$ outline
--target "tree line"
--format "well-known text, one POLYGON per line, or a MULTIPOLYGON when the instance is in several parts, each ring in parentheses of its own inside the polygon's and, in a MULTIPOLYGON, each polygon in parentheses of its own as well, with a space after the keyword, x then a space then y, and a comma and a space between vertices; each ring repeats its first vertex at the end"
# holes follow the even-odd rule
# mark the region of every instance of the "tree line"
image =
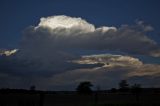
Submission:
MULTIPOLYGON (((119 83, 119 88, 118 89, 114 88, 111 89, 110 92, 114 92, 118 91, 119 92, 130 92, 130 91, 134 93, 136 93, 140 92, 142 88, 141 89, 141 85, 136 83, 132 85, 129 85, 127 81, 128 80, 121 80, 119 83)), ((81 83, 77 86, 76 91, 81 94, 90 94, 94 91, 92 90, 93 84, 92 83, 88 81, 83 81, 85 82, 79 82, 81 83)), ((97 90, 100 90, 100 88, 97 88, 97 90)))

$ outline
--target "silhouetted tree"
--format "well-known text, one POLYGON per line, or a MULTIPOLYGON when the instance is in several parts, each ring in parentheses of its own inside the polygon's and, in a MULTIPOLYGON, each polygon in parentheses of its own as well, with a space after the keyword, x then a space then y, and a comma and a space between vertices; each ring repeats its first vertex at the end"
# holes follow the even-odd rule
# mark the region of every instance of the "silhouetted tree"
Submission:
POLYGON ((78 93, 84 94, 88 94, 92 93, 92 89, 90 88, 94 85, 90 84, 92 83, 88 81, 84 81, 86 82, 81 82, 76 89, 78 93))
POLYGON ((122 91, 125 92, 129 90, 129 85, 127 81, 128 80, 121 80, 119 84, 119 88, 121 92, 122 91))

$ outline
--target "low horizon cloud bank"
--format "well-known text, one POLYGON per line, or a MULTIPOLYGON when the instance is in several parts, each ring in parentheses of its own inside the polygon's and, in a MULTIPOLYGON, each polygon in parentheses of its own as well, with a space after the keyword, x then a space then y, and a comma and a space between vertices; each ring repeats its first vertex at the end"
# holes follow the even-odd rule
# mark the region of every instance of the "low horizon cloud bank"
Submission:
POLYGON ((112 27, 104 26, 96 28, 94 25, 81 18, 70 17, 63 15, 58 16, 52 16, 40 19, 40 23, 36 26, 30 26, 24 30, 22 40, 19 48, 14 50, 6 51, 4 50, 0 51, 0 60, 0 66, 1 70, 0 75, 0 79, 2 79, 0 82, 1 87, 22 87, 26 88, 30 85, 37 85, 41 89, 57 89, 62 90, 69 89, 73 89, 77 83, 81 81, 88 80, 97 84, 101 84, 103 88, 115 87, 118 81, 122 79, 128 79, 131 81, 137 81, 141 82, 145 86, 160 86, 160 84, 155 82, 155 80, 159 80, 159 76, 160 74, 159 70, 160 68, 159 64, 146 64, 141 61, 137 58, 131 55, 142 55, 151 56, 159 58, 160 56, 160 48, 157 43, 152 39, 147 36, 148 32, 153 31, 154 27, 147 25, 142 21, 137 21, 135 25, 123 25, 118 28, 113 26, 112 27), (104 51, 102 50, 125 52, 127 55, 118 54, 120 55, 111 54, 109 56, 108 54, 90 55, 85 56, 74 53, 74 51, 79 52, 83 50, 93 50, 104 51), (147 84, 146 81, 150 80, 150 77, 153 81, 147 84))

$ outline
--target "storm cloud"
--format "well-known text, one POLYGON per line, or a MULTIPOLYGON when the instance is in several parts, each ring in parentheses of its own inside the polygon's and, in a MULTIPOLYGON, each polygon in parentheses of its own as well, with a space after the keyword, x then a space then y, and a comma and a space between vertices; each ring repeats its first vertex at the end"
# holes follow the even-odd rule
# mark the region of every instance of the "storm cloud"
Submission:
MULTIPOLYGON (((40 19, 40 23, 36 26, 29 26, 23 31, 22 40, 19 48, 14 50, 6 50, 0 51, 0 69, 1 67, 0 77, 2 80, 0 81, 1 87, 22 87, 26 88, 27 86, 35 84, 41 89, 57 89, 61 90, 70 89, 74 89, 75 85, 81 81, 88 80, 94 82, 94 83, 103 85, 107 81, 110 86, 115 87, 118 81, 122 79, 132 79, 136 77, 140 77, 140 79, 146 79, 152 76, 153 82, 156 75, 156 81, 159 77, 159 73, 160 66, 157 64, 146 64, 142 61, 135 57, 132 57, 132 55, 143 55, 150 56, 159 57, 160 51, 158 44, 155 41, 148 37, 148 32, 155 30, 152 26, 146 24, 142 21, 138 21, 133 25, 123 25, 119 27, 110 26, 102 26, 97 28, 92 24, 81 18, 71 17, 63 15, 57 16, 43 17, 40 19), (84 55, 80 55, 82 51, 114 51, 124 53, 124 55, 120 54, 118 55, 112 54, 108 55, 108 53, 96 55, 84 55), (14 79, 15 83, 12 82, 14 79)), ((110 87, 107 85, 102 87, 104 88, 110 87)), ((91 53, 95 54, 95 52, 91 53)))
POLYGON ((118 28, 114 27, 103 26, 98 28, 95 28, 95 26, 80 18, 76 18, 62 15, 63 16, 53 16, 45 18, 41 18, 40 22, 38 26, 32 26, 28 28, 24 31, 23 41, 22 42, 21 49, 25 52, 30 53, 30 55, 37 53, 37 55, 36 56, 44 52, 48 54, 49 53, 53 53, 53 51, 65 51, 65 49, 78 49, 105 50, 113 50, 122 51, 130 53, 141 54, 147 54, 151 55, 151 52, 157 51, 158 53, 159 48, 154 40, 151 39, 146 35, 148 31, 152 31, 153 30, 152 26, 148 25, 145 25, 142 21, 138 21, 135 25, 128 26, 130 25, 122 25, 122 26, 118 28))

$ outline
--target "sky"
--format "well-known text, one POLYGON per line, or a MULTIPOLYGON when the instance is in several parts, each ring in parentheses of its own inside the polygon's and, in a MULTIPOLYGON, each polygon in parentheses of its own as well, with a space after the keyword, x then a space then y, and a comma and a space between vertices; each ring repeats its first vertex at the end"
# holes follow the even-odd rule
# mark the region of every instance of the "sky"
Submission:
POLYGON ((160 1, 158 0, 125 0, 118 1, 116 0, 62 0, 26 0, 28 1, 20 0, 16 0, 12 1, 8 0, 1 0, 0 5, 0 21, 1 25, 0 36, 0 48, 14 48, 18 46, 21 40, 22 33, 25 28, 30 25, 36 25, 41 17, 56 15, 66 15, 70 16, 81 17, 98 26, 106 25, 111 26, 119 26, 123 24, 132 24, 137 20, 142 20, 152 25, 155 29, 154 33, 151 37, 155 38, 158 42, 160 40, 159 36, 160 24, 158 21, 160 18, 160 13, 159 15, 160 6, 159 8, 160 1))
POLYGON ((34 85, 39 89, 44 90, 74 90, 79 83, 83 81, 90 81, 95 85, 99 85, 103 89, 108 89, 113 87, 117 87, 119 81, 124 79, 128 80, 130 84, 138 83, 145 87, 160 87, 160 31, 160 25, 159 21, 160 17, 159 11, 160 7, 159 8, 160 0, 90 0, 26 0, 28 1, 16 0, 12 1, 6 0, 0 0, 0 24, 1 22, 0 34, 0 88, 29 88, 29 86, 34 85))

